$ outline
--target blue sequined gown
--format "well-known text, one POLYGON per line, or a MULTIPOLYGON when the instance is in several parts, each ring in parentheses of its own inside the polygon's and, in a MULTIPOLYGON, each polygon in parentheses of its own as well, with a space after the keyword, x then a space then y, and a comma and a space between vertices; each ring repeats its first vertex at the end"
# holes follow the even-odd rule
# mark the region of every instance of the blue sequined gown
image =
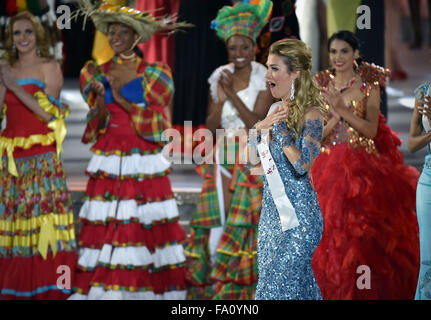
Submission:
MULTIPOLYGON (((296 212, 299 222, 299 226, 282 233, 279 215, 271 194, 266 177, 264 183, 261 218, 258 228, 258 281, 256 295, 256 300, 285 300, 289 299, 298 300, 308 299, 313 300, 318 300, 322 299, 321 293, 312 270, 312 256, 321 239, 323 231, 323 220, 315 191, 311 183, 308 173, 312 163, 319 153, 322 134, 322 122, 318 118, 314 120, 307 119, 299 138, 295 141, 295 145, 301 152, 301 157, 292 165, 283 152, 277 138, 280 133, 279 128, 275 126, 273 132, 273 138, 270 144, 270 150, 283 182, 286 193, 296 212)), ((283 121, 279 126, 283 129, 288 129, 283 121)))

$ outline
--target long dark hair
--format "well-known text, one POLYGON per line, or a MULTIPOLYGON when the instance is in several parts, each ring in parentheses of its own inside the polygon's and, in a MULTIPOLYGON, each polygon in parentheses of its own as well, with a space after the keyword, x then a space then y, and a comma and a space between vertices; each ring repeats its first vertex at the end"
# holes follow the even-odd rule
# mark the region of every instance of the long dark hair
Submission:
MULTIPOLYGON (((347 42, 349 45, 353 50, 353 51, 358 50, 360 53, 360 47, 358 38, 351 32, 347 30, 342 30, 332 34, 332 35, 328 40, 327 46, 328 48, 328 53, 330 49, 330 46, 333 40, 341 40, 347 42)), ((360 58, 355 59, 355 60, 358 66, 362 64, 362 59, 360 58)))

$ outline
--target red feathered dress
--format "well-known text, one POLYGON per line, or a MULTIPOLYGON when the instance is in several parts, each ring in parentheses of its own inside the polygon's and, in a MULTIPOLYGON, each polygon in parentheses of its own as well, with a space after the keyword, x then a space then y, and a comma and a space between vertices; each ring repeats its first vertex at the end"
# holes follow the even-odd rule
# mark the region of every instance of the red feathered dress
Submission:
MULTIPOLYGON (((323 142, 321 154, 317 158, 311 170, 312 180, 316 190, 324 221, 324 231, 322 239, 313 257, 312 266, 324 299, 413 299, 419 268, 419 249, 418 228, 415 210, 415 192, 419 174, 415 168, 404 165, 402 153, 398 149, 402 142, 385 123, 384 117, 380 113, 377 135, 373 140, 365 137, 341 120, 323 142)), ((365 118, 367 110, 367 100, 374 82, 384 83, 384 79, 373 79, 372 73, 359 71, 363 81, 361 89, 365 97, 359 101, 353 101, 348 107, 355 115, 365 118)), ((330 81, 331 71, 323 71, 316 76, 321 87, 326 87, 330 81)), ((365 65, 369 69, 375 67, 365 65)))

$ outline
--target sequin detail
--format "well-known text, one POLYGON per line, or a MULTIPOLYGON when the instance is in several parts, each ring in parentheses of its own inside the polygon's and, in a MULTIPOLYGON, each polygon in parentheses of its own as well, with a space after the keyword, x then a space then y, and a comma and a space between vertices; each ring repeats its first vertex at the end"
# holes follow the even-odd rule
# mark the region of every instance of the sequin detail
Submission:
POLYGON ((427 270, 423 276, 419 279, 419 283, 420 299, 424 299, 431 300, 431 261, 422 261, 421 264, 421 268, 427 269, 427 270))
POLYGON ((319 152, 323 125, 320 119, 307 120, 295 144, 302 154, 299 161, 304 164, 300 167, 300 175, 284 154, 279 144, 274 132, 274 138, 270 144, 270 150, 279 171, 288 197, 295 209, 300 225, 295 228, 282 232, 279 215, 271 195, 267 180, 264 181, 264 185, 261 216, 258 231, 258 261, 259 279, 256 292, 256 300, 308 299, 315 300, 322 299, 321 293, 313 273, 311 263, 313 254, 321 239, 323 231, 323 220, 315 191, 308 175, 308 171, 319 152))
MULTIPOLYGON (((370 154, 378 153, 373 139, 365 137, 348 124, 349 123, 341 119, 328 136, 323 140, 322 145, 321 152, 330 152, 330 147, 338 144, 349 143, 355 148, 364 148, 370 154)), ((367 99, 369 96, 372 88, 373 87, 364 81, 361 90, 364 94, 364 98, 358 101, 352 100, 347 107, 352 113, 365 120, 366 114, 367 99)))

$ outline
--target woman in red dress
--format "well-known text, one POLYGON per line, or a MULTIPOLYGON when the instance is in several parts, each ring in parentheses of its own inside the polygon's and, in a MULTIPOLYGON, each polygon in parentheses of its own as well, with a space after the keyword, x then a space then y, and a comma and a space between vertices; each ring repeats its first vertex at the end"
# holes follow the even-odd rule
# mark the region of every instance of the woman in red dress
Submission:
POLYGON ((67 188, 65 171, 59 156, 61 145, 66 133, 64 118, 69 112, 68 108, 58 101, 63 79, 59 63, 53 60, 49 53, 43 29, 39 22, 28 12, 23 12, 11 18, 6 34, 5 46, 7 63, 0 66, 0 109, 7 121, 6 126, 0 134, 1 169, 0 174, 0 299, 65 299, 70 295, 73 278, 73 269, 76 263, 76 248, 71 196, 67 188))
POLYGON ((340 31, 332 36, 328 42, 330 61, 334 69, 319 72, 317 78, 329 107, 330 115, 323 132, 322 149, 313 166, 311 172, 324 220, 324 231, 322 240, 313 257, 313 269, 324 299, 413 299, 419 268, 419 246, 418 229, 415 211, 415 191, 419 175, 417 169, 404 165, 402 153, 398 149, 401 141, 386 124, 379 110, 380 100, 380 86, 384 86, 389 71, 364 62, 355 64, 359 55, 357 38, 349 31, 340 31))
POLYGON ((90 108, 87 118, 88 123, 83 138, 83 143, 94 143, 91 149, 94 154, 87 168, 88 181, 85 201, 80 212, 80 219, 83 224, 79 236, 80 251, 75 294, 71 299, 183 299, 185 295, 185 258, 182 245, 186 235, 178 223, 179 215, 168 176, 170 164, 161 153, 164 144, 163 131, 171 126, 165 115, 173 95, 173 83, 170 68, 164 63, 147 63, 133 51, 137 43, 148 40, 156 30, 175 29, 179 25, 167 25, 154 19, 148 14, 124 7, 114 6, 104 3, 93 7, 89 1, 82 1, 84 13, 90 15, 97 29, 106 34, 115 56, 105 64, 99 65, 94 61, 87 62, 81 71, 80 83, 83 96, 90 108))

